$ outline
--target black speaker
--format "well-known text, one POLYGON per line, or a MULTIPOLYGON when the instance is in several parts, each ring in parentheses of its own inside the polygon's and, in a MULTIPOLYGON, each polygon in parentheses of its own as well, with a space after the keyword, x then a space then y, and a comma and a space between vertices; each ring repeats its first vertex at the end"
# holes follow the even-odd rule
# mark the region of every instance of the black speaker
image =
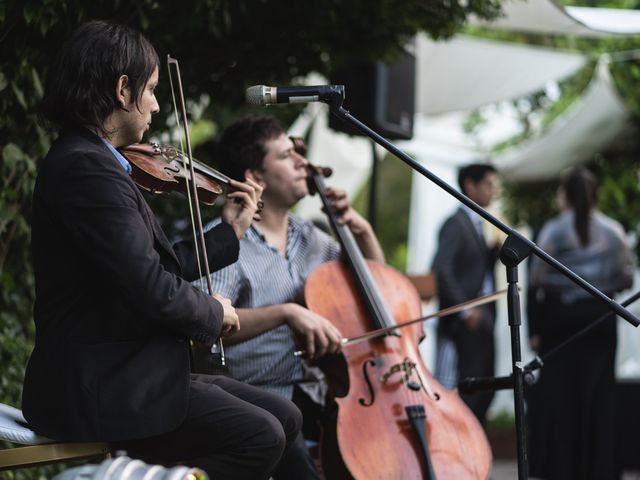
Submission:
MULTIPOLYGON (((415 55, 406 52, 399 61, 391 64, 377 63, 373 65, 356 64, 337 70, 330 78, 330 84, 341 84, 345 86, 345 100, 343 105, 352 115, 383 136, 389 139, 410 139, 413 134, 413 122, 415 107, 415 55)), ((359 131, 343 120, 330 114, 329 125, 332 129, 352 135, 362 135, 359 131)))

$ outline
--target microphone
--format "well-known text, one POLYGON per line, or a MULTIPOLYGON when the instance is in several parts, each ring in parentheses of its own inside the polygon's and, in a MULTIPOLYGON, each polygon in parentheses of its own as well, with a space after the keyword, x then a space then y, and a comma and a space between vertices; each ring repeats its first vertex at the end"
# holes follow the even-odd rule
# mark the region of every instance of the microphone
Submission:
POLYGON ((345 90, 343 85, 296 86, 288 87, 273 87, 262 85, 256 85, 246 89, 246 100, 248 104, 265 106, 267 105, 287 103, 303 103, 319 101, 333 105, 337 103, 340 107, 345 96, 345 90))

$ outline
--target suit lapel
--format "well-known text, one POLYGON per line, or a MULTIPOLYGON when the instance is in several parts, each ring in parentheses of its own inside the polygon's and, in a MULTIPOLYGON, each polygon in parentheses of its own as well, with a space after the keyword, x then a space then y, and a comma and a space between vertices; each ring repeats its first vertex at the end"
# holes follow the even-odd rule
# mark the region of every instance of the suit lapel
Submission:
POLYGON ((171 256, 178 266, 180 266, 179 261, 171 244, 162 230, 155 216, 152 216, 152 225, 155 238, 159 246, 161 246, 171 256))
POLYGON ((145 218, 148 225, 150 225, 152 233, 153 233, 155 242, 164 250, 165 250, 181 269, 181 266, 173 248, 160 226, 155 216, 151 211, 146 201, 138 189, 136 188, 137 195, 142 206, 142 213, 145 218))
MULTIPOLYGON (((175 262, 180 270, 181 266, 171 244, 162 230, 155 216, 151 211, 144 197, 131 177, 122 170, 122 174, 126 176, 131 183, 132 187, 135 191, 138 199, 138 204, 142 206, 140 210, 146 223, 150 228, 156 244, 164 249, 175 262)), ((88 141, 101 152, 105 154, 111 161, 116 162, 118 161, 114 155, 110 152, 108 148, 100 139, 97 135, 84 128, 80 128, 72 131, 77 135, 88 141)), ((72 134, 71 130, 65 130, 63 134, 72 134)))
POLYGON ((466 229, 470 232, 470 234, 476 241, 478 245, 482 251, 487 251, 487 246, 485 240, 480 235, 468 214, 461 208, 458 212, 458 214, 461 218, 461 220, 466 229))

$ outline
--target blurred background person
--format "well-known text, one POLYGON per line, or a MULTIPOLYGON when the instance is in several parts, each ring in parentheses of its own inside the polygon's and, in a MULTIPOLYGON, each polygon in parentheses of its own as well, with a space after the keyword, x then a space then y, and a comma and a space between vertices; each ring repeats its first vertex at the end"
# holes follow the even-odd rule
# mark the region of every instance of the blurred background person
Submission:
MULTIPOLYGON (((463 204, 443 225, 439 233, 438 244, 432 267, 436 274, 440 308, 446 308, 494 291, 493 270, 498 251, 498 246, 488 246, 483 235, 483 219, 476 213, 463 204)), ((478 377, 493 376, 495 352, 494 337, 495 305, 492 303, 466 310, 439 320, 438 329, 435 376, 446 388, 455 388, 459 380, 468 377, 478 377)), ((483 208, 489 206, 496 194, 497 175, 494 167, 483 162, 463 166, 458 173, 459 187, 464 194, 483 208)), ((482 424, 486 421, 486 414, 493 397, 493 392, 460 395, 482 424)))
MULTIPOLYGON (((528 408, 530 443, 531 475, 546 479, 609 479, 615 476, 615 447, 614 424, 615 386, 614 367, 617 339, 617 323, 609 318, 546 361, 538 381, 531 389, 528 408)), ((597 180, 591 171, 581 167, 570 171, 563 177, 556 197, 560 213, 545 224, 539 234, 537 245, 606 295, 611 296, 631 286, 633 271, 632 256, 621 225, 597 210, 597 180)), ((531 261, 531 284, 536 290, 537 314, 530 318, 529 341, 531 348, 540 354, 544 354, 608 311, 606 306, 535 256, 531 261)))

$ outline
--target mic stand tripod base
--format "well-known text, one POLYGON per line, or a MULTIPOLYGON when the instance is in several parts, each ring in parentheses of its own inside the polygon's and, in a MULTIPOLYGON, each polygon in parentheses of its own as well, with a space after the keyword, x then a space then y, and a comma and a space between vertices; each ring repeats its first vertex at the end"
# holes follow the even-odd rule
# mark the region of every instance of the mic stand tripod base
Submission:
POLYGON ((505 241, 500 251, 500 261, 505 265, 508 285, 507 294, 508 310, 508 321, 510 328, 514 401, 518 463, 518 480, 528 480, 528 459, 526 441, 526 431, 524 407, 524 371, 521 359, 520 335, 521 317, 520 301, 518 285, 518 264, 528 256, 532 249, 530 245, 517 232, 511 232, 505 241))

